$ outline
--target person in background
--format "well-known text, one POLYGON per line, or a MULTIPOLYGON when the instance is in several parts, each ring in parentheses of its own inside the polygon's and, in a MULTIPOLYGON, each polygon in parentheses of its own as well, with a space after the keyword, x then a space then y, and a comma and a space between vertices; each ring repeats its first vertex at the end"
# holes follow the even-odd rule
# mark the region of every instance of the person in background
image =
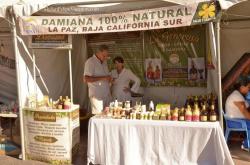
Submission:
MULTIPOLYGON (((239 77, 239 80, 245 80, 250 82, 250 66, 247 66, 243 71, 239 77)), ((249 105, 250 103, 250 90, 246 95, 245 97, 249 105)), ((249 87, 250 89, 250 84, 249 87)))
POLYGON ((109 105, 111 98, 110 88, 110 84, 112 81, 112 77, 111 77, 107 66, 107 62, 106 62, 109 56, 108 51, 108 47, 105 45, 101 45, 93 56, 88 59, 85 64, 84 73, 84 80, 88 85, 89 93, 89 97, 91 104, 92 114, 98 114, 102 112, 104 108, 105 107, 109 105))
POLYGON ((115 64, 115 69, 111 71, 111 73, 113 80, 111 91, 113 99, 117 99, 119 101, 128 101, 132 99, 131 96, 132 93, 137 93, 139 89, 140 85, 140 79, 129 69, 124 68, 124 60, 122 57, 118 56, 113 59, 113 63, 115 64), (129 85, 132 80, 133 84, 131 88, 130 87, 129 85))
MULTIPOLYGON (((245 80, 241 80, 234 85, 235 90, 229 95, 226 101, 225 108, 227 116, 231 117, 232 118, 241 118, 246 119, 247 126, 250 130, 250 111, 249 113, 250 108, 248 102, 244 99, 245 95, 249 92, 249 81, 245 80)), ((250 146, 248 146, 247 141, 249 139, 245 138, 243 142, 242 149, 249 151, 250 146)))

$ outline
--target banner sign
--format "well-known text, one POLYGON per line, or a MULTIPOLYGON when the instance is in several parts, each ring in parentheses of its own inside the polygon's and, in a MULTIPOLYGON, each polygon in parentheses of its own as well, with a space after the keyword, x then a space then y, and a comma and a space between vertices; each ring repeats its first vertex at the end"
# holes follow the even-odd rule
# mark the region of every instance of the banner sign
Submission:
POLYGON ((206 70, 205 66, 206 54, 206 37, 205 25, 197 25, 190 27, 185 27, 169 29, 163 29, 147 31, 145 33, 145 50, 144 59, 145 79, 150 86, 180 86, 205 87, 207 82, 206 77, 206 70))
POLYGON ((190 4, 185 6, 181 5, 151 9, 132 11, 116 13, 108 14, 89 15, 79 16, 38 16, 22 17, 19 19, 19 23, 22 35, 30 35, 53 34, 84 34, 93 33, 116 32, 133 31, 144 30, 157 29, 179 27, 205 23, 209 21, 215 20, 219 10, 219 3, 212 1, 205 2, 190 4))
POLYGON ((33 35, 29 37, 29 48, 38 49, 47 48, 52 49, 50 48, 59 49, 72 49, 72 36, 70 35, 33 35))
POLYGON ((139 32, 108 33, 98 34, 92 34, 88 35, 88 57, 92 56, 99 45, 106 44, 109 48, 109 54, 111 58, 108 62, 110 70, 114 69, 114 65, 112 59, 118 56, 123 56, 125 67, 128 68, 136 75, 140 78, 142 86, 176 86, 199 87, 205 87, 207 82, 206 75, 206 63, 208 54, 206 44, 206 25, 196 25, 196 26, 167 29, 162 29, 139 32))
POLYGON ((24 118, 24 124, 25 144, 26 158, 29 160, 36 160, 41 161, 52 164, 72 164, 72 158, 75 153, 79 147, 80 138, 79 117, 79 106, 69 111, 51 110, 50 111, 44 110, 40 110, 28 108, 23 108, 24 118))

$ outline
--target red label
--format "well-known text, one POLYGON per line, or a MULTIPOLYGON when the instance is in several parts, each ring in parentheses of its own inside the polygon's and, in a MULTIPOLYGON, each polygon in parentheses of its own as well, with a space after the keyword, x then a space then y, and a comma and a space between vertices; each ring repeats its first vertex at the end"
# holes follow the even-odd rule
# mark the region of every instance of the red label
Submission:
POLYGON ((193 117, 193 121, 199 121, 199 116, 198 115, 194 115, 193 117))
POLYGON ((192 116, 190 115, 185 115, 185 120, 188 121, 192 121, 192 116))
POLYGON ((172 120, 174 121, 178 121, 178 117, 176 116, 172 116, 172 120))

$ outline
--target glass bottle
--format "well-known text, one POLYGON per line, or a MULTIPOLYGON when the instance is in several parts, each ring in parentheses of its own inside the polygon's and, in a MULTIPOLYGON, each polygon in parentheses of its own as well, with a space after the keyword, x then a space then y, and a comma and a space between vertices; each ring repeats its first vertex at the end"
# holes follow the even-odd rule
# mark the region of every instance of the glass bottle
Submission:
POLYGON ((196 105, 195 103, 193 112, 192 116, 192 120, 196 122, 198 122, 200 118, 200 110, 197 103, 196 105))
POLYGON ((187 96, 186 103, 185 101, 185 106, 186 108, 189 104, 190 106, 190 96, 187 96))
POLYGON ((154 111, 154 104, 152 100, 151 100, 149 104, 149 112, 154 111))
POLYGON ((185 121, 185 113, 184 108, 181 108, 180 112, 179 110, 179 121, 185 121))
POLYGON ((171 117, 173 121, 178 121, 178 110, 179 112, 178 108, 175 108, 173 111, 172 117, 171 117))
POLYGON ((68 96, 66 96, 66 98, 64 102, 64 109, 70 109, 71 107, 71 102, 68 96))
POLYGON ((206 105, 204 104, 203 104, 201 113, 200 120, 203 122, 207 122, 207 117, 208 113, 207 115, 206 105))
POLYGON ((185 121, 192 121, 192 113, 191 108, 192 107, 188 106, 185 113, 185 121))
POLYGON ((214 104, 212 104, 211 107, 210 114, 210 118, 209 116, 210 121, 214 122, 217 121, 217 115, 214 108, 214 104))
POLYGON ((58 105, 58 109, 63 109, 64 108, 63 105, 64 105, 63 101, 63 97, 61 95, 59 98, 58 105))

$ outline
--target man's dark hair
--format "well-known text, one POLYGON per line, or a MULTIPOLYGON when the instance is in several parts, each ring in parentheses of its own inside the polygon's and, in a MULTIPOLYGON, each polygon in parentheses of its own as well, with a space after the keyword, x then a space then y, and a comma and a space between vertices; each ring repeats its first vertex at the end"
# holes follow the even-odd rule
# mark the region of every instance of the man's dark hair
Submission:
POLYGON ((120 56, 118 56, 113 59, 113 63, 117 62, 116 61, 120 63, 124 63, 124 59, 120 56))
POLYGON ((97 50, 97 52, 108 51, 109 49, 107 45, 100 45, 97 50))
POLYGON ((247 86, 249 83, 250 82, 246 79, 241 79, 243 80, 239 80, 235 85, 234 83, 234 89, 236 90, 240 90, 240 87, 243 86, 247 86))

